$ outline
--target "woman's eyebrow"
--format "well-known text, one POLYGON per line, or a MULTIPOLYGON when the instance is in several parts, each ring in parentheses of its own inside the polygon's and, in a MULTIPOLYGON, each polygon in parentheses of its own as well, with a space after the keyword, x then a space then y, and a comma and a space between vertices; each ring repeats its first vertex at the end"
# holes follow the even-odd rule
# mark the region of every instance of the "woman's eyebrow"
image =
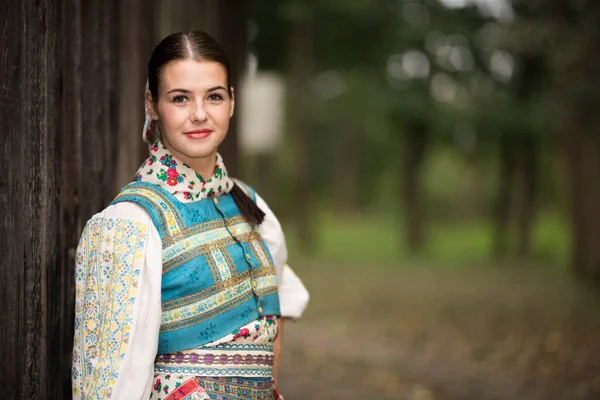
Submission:
POLYGON ((192 91, 185 89, 175 88, 177 89, 173 89, 167 92, 167 94, 169 94, 173 92, 180 92, 188 94, 192 93, 192 91))
POLYGON ((211 88, 206 92, 213 92, 211 91, 221 90, 219 89, 226 91, 228 90, 225 87, 221 86, 216 86, 211 88))
MULTIPOLYGON (((181 92, 187 94, 191 94, 192 92, 193 91, 186 89, 176 88, 171 90, 170 90, 166 93, 169 94, 175 92, 181 92)), ((216 86, 207 90, 207 92, 211 92, 219 90, 223 90, 226 91, 228 90, 223 86, 216 86)))

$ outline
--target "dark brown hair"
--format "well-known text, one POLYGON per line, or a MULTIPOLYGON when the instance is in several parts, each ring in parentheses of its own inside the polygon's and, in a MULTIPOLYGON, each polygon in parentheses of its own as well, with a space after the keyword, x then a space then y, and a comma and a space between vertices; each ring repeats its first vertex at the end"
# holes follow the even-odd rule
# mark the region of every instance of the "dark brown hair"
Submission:
MULTIPOLYGON (((219 62, 226 70, 228 96, 231 96, 231 71, 228 59, 221 45, 210 35, 202 31, 174 33, 163 39, 156 47, 152 53, 148 65, 148 82, 149 90, 155 102, 158 98, 158 87, 161 74, 166 65, 173 61, 189 59, 200 61, 219 62)), ((246 221, 254 225, 260 225, 264 220, 266 214, 245 193, 235 182, 230 193, 246 221)))
POLYGON ((226 69, 227 85, 227 90, 231 97, 231 71, 228 59, 222 47, 212 36, 202 31, 193 31, 191 32, 181 32, 172 34, 163 39, 156 47, 152 53, 148 65, 148 77, 149 89, 155 101, 158 97, 158 85, 162 71, 168 63, 178 60, 191 59, 199 61, 210 61, 220 63, 226 69))

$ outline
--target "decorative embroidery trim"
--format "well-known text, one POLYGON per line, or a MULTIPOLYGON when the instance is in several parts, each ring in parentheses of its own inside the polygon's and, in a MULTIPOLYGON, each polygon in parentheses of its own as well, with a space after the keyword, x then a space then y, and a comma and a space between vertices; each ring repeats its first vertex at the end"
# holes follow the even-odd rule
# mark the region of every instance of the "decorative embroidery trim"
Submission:
MULTIPOLYGON (((232 351, 239 352, 250 351, 273 352, 273 344, 269 343, 264 343, 260 344, 254 343, 233 343, 226 343, 210 346, 203 346, 195 349, 179 352, 182 353, 204 351, 208 350, 213 351, 232 351)), ((260 321, 257 320, 250 323, 256 324, 260 321)), ((173 354, 172 352, 167 354, 173 354)))
POLYGON ((217 398, 222 396, 230 400, 236 400, 240 399, 249 400, 260 400, 271 399, 273 395, 273 385, 271 379, 267 381, 259 381, 240 378, 228 377, 218 377, 214 378, 208 377, 198 377, 197 379, 200 384, 209 394, 218 396, 217 398))
POLYGON ((187 296, 169 300, 163 300, 162 305, 162 310, 172 310, 178 307, 193 303, 223 290, 232 287, 246 279, 250 278, 253 272, 249 269, 239 274, 236 275, 229 280, 214 284, 214 285, 206 289, 187 296))
POLYGON ((118 378, 119 369, 124 357, 129 340, 133 323, 133 311, 138 288, 138 283, 144 258, 144 250, 147 238, 147 225, 136 221, 102 218, 97 218, 89 221, 84 229, 76 255, 75 275, 76 293, 76 309, 73 364, 73 393, 75 397, 97 398, 101 399, 110 397, 118 378))
POLYGON ((255 278, 253 282, 256 282, 256 291, 259 291, 264 290, 270 288, 276 288, 276 278, 275 276, 271 274, 271 275, 260 277, 255 278))
POLYGON ((246 279, 252 277, 253 279, 265 276, 275 275, 275 267, 271 266, 263 267, 252 270, 249 269, 239 274, 234 275, 230 280, 217 283, 213 286, 202 291, 183 297, 162 302, 162 310, 172 310, 178 307, 193 303, 201 299, 228 288, 232 287, 246 279))
POLYGON ((273 265, 273 261, 266 251, 261 240, 260 236, 258 241, 255 237, 255 239, 250 241, 250 244, 255 254, 262 265, 273 265))
MULTIPOLYGON (((213 243, 225 239, 231 239, 230 229, 224 226, 198 232, 183 239, 164 247, 163 252, 163 262, 168 263, 180 257, 184 257, 185 253, 208 243, 212 244, 213 243)), ((253 232, 252 227, 247 223, 240 223, 232 226, 236 233, 247 234, 253 232)))
POLYGON ((193 376, 228 376, 235 377, 233 376, 256 377, 272 377, 272 367, 262 368, 252 367, 254 368, 241 368, 243 367, 231 368, 205 367, 201 366, 182 366, 160 365, 155 365, 154 370, 155 373, 170 374, 183 374, 193 376))
POLYGON ((223 342, 215 342, 192 349, 178 352, 158 355, 155 360, 155 372, 166 374, 165 379, 170 380, 177 374, 185 374, 191 376, 198 376, 202 375, 219 376, 270 377, 272 373, 272 366, 274 359, 273 344, 277 336, 278 328, 277 317, 267 316, 250 322, 232 333, 220 339, 223 342))
POLYGON ((218 271, 219 281, 224 281, 230 279, 232 276, 231 266, 233 265, 232 259, 228 252, 223 253, 220 249, 216 249, 211 252, 211 257, 208 258, 212 261, 209 265, 215 265, 218 271))
MULTIPOLYGON (((214 242, 211 242, 193 247, 189 249, 178 257, 163 263, 163 275, 190 261, 191 260, 203 255, 208 257, 212 251, 216 249, 224 249, 232 245, 239 243, 247 243, 253 240, 259 239, 262 237, 256 232, 245 233, 234 238, 230 236, 220 239, 214 242)), ((213 274, 213 277, 218 281, 218 275, 213 274)), ((266 265, 270 265, 268 262, 266 265)))
POLYGON ((246 279, 232 287, 224 289, 219 292, 194 303, 167 310, 163 309, 161 316, 161 332, 165 332, 195 324, 232 307, 231 304, 237 305, 242 303, 252 297, 253 292, 261 296, 277 293, 276 278, 272 273, 268 275, 252 279, 256 286, 254 287, 250 279, 246 279))
POLYGON ((224 219, 220 218, 206 222, 187 227, 177 234, 173 236, 165 237, 163 240, 163 248, 169 247, 178 241, 184 238, 195 234, 202 231, 222 227, 229 228, 235 225, 246 222, 244 218, 240 215, 233 217, 224 219))
POLYGON ((239 305, 252 298, 252 292, 250 291, 232 300, 228 303, 222 304, 216 308, 203 314, 196 315, 193 317, 183 320, 178 320, 168 324, 162 324, 160 328, 160 333, 163 333, 192 326, 205 321, 218 315, 239 305))
POLYGON ((135 186, 133 187, 126 188, 114 199, 125 199, 129 196, 136 196, 141 197, 154 204, 156 209, 160 211, 158 216, 161 220, 161 226, 163 230, 163 237, 175 235, 181 231, 185 225, 181 217, 172 203, 159 191, 148 186, 144 187, 135 186))
POLYGON ((199 376, 270 376, 274 362, 273 345, 249 345, 244 351, 234 346, 223 345, 205 349, 196 349, 188 351, 158 355, 155 361, 155 372, 170 373, 184 373, 199 376))
POLYGON ((250 280, 247 279, 232 287, 224 289, 218 293, 214 294, 194 303, 162 312, 161 323, 164 325, 168 325, 173 322, 197 317, 210 312, 229 302, 250 292, 252 287, 250 280))
POLYGON ((277 289, 277 285, 276 276, 272 275, 262 277, 253 279, 256 283, 256 287, 254 289, 255 294, 261 297, 264 297, 269 295, 278 293, 277 289))

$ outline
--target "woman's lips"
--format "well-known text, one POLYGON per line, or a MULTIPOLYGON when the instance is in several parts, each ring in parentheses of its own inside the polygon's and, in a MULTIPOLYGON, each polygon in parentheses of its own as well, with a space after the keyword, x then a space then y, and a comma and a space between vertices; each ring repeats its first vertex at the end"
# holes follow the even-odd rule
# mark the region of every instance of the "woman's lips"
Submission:
POLYGON ((209 129, 204 129, 200 130, 197 130, 186 132, 185 133, 186 136, 193 139, 202 139, 208 137, 213 131, 209 129))

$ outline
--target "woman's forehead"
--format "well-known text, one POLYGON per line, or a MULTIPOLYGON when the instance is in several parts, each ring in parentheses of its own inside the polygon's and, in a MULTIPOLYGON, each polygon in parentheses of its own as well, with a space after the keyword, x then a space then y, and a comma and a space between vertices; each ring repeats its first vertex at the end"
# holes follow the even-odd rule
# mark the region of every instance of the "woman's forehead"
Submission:
POLYGON ((189 60, 183 60, 173 61, 166 65, 162 71, 160 79, 160 87, 161 91, 169 91, 175 89, 185 89, 191 91, 205 91, 218 86, 227 87, 227 75, 225 67, 219 62, 189 60))

